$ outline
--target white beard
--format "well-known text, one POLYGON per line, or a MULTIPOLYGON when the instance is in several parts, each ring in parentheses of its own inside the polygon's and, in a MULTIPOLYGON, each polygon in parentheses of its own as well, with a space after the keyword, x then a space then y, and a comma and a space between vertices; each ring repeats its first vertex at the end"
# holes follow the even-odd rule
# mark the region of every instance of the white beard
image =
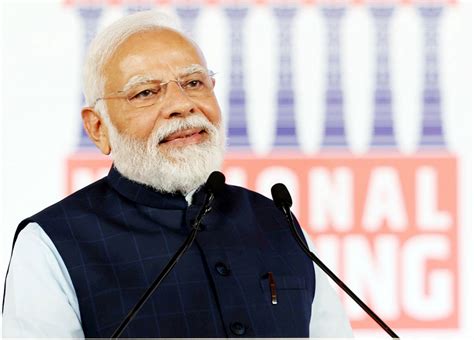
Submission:
POLYGON ((107 117, 106 121, 112 150, 111 155, 114 165, 121 174, 131 180, 151 187, 158 191, 170 193, 179 192, 185 195, 194 190, 205 183, 210 173, 220 169, 223 161, 225 146, 225 136, 222 128, 217 128, 201 115, 192 115, 185 118, 179 118, 171 119, 168 123, 152 133, 147 141, 142 141, 124 134, 120 134, 107 117), (204 129, 208 135, 208 139, 198 144, 170 148, 165 152, 160 149, 159 143, 169 134, 191 128, 197 128, 204 129))

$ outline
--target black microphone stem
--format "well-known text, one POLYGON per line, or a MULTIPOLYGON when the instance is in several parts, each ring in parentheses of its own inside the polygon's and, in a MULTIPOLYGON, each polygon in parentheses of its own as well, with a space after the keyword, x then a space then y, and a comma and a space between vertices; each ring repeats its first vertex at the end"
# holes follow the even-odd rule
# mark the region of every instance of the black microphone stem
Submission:
POLYGON ((280 206, 283 210, 288 221, 293 235, 302 249, 324 272, 342 289, 382 328, 394 339, 398 339, 399 337, 391 328, 366 305, 363 301, 359 299, 357 295, 351 291, 349 287, 334 274, 316 255, 309 250, 297 231, 293 219, 292 214, 289 207, 285 205, 280 206))
POLYGON ((205 202, 194 222, 190 233, 183 244, 154 281, 150 287, 149 287, 130 311, 115 331, 111 337, 111 339, 115 339, 119 337, 130 322, 141 309, 163 280, 175 266, 180 259, 191 246, 195 239, 199 229, 201 221, 205 214, 211 210, 211 204, 214 198, 214 194, 211 191, 206 196, 205 202))

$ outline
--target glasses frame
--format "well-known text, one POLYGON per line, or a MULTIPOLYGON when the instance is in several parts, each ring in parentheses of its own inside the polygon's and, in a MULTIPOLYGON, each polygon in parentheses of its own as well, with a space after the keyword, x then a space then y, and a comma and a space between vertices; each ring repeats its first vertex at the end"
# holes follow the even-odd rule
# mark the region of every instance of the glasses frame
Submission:
MULTIPOLYGON (((125 99, 132 107, 138 108, 149 107, 155 105, 158 101, 158 99, 154 102, 152 104, 140 107, 137 107, 131 103, 127 95, 125 94, 126 90, 120 90, 113 93, 96 99, 92 107, 96 107, 97 103, 101 100, 118 99, 125 99), (121 96, 120 93, 124 93, 121 96)), ((160 86, 165 86, 165 90, 166 92, 167 85, 172 82, 175 82, 183 93, 187 95, 181 84, 182 81, 178 79, 170 79, 170 80, 157 84, 160 86)), ((214 87, 214 76, 218 73, 208 70, 206 75, 213 81, 212 91, 214 87)), ((204 73, 199 71, 195 71, 185 76, 186 77, 191 75, 195 73, 204 73)), ((151 80, 150 83, 154 83, 151 80)))

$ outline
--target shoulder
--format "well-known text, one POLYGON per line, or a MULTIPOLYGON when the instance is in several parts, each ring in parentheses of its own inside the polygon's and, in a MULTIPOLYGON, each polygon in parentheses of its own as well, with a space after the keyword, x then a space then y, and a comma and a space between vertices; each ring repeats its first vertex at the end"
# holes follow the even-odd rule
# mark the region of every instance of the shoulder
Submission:
POLYGON ((19 234, 12 252, 12 265, 15 264, 21 268, 26 266, 32 270, 36 270, 40 267, 45 268, 49 268, 50 274, 54 274, 53 277, 63 277, 67 271, 62 261, 61 257, 52 241, 39 224, 33 222, 26 225, 19 234))
POLYGON ((19 233, 30 223, 35 222, 41 225, 41 231, 47 233, 51 238, 50 229, 52 228, 56 230, 62 230, 62 233, 67 233, 68 229, 63 227, 70 221, 84 216, 85 211, 94 213, 103 206, 104 201, 111 195, 112 190, 107 183, 106 177, 105 177, 77 191, 57 202, 21 221, 15 233, 14 244, 19 233))
POLYGON ((70 290, 71 285, 67 270, 58 251, 49 237, 44 231, 41 226, 36 223, 30 223, 23 228, 19 234, 13 249, 11 260, 8 272, 8 277, 10 281, 16 284, 27 285, 29 281, 26 276, 41 278, 41 282, 55 282, 60 285, 62 290, 65 292, 70 290), (29 268, 26 272, 24 268, 29 268))
MULTIPOLYGON (((32 254, 55 254, 56 250, 54 246, 49 238, 38 224, 33 222, 26 225, 19 234, 14 251, 15 257, 26 258, 30 258, 32 254)), ((38 257, 32 256, 34 258, 38 259, 38 257)))
POLYGON ((227 195, 232 195, 228 197, 230 197, 245 201, 252 204, 253 208, 258 209, 276 209, 276 207, 272 200, 265 196, 259 193, 239 186, 231 185, 226 185, 227 195))
POLYGON ((57 202, 49 206, 35 214, 31 217, 46 217, 51 218, 59 217, 67 212, 69 213, 74 210, 75 207, 81 210, 84 208, 90 208, 93 206, 93 202, 99 199, 104 200, 111 190, 109 185, 107 183, 106 177, 105 177, 69 195, 57 202))
POLYGON ((225 196, 222 201, 225 206, 228 213, 239 218, 243 214, 249 216, 253 216, 254 221, 266 231, 283 230, 288 229, 286 221, 281 210, 277 208, 273 201, 267 197, 259 193, 242 187, 231 185, 226 186, 225 196))

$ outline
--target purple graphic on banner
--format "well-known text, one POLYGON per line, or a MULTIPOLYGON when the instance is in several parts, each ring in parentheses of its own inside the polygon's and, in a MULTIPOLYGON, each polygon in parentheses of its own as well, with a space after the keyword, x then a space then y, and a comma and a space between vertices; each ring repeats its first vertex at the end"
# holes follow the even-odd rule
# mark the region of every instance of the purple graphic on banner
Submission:
MULTIPOLYGON (((78 11, 82 22, 83 30, 83 53, 81 61, 84 60, 86 52, 88 48, 90 43, 97 33, 98 26, 100 18, 103 12, 102 7, 96 6, 91 6, 89 7, 78 7, 78 11)), ((88 137, 81 123, 81 134, 79 144, 79 148, 93 148, 95 151, 95 146, 88 137)), ((83 95, 81 92, 80 97, 80 107, 83 107, 85 104, 85 100, 83 95)), ((83 62, 81 62, 82 66, 83 62)))
POLYGON ((340 39, 340 31, 341 21, 346 11, 344 7, 335 7, 323 7, 322 11, 326 20, 327 38, 326 47, 327 45, 327 62, 325 104, 325 125, 323 139, 322 143, 323 147, 336 148, 346 148, 347 146, 345 133, 343 93, 341 84, 340 39))
POLYGON ((375 60, 376 74, 374 101, 374 109, 373 126, 371 146, 376 148, 381 147, 396 147, 396 142, 394 136, 393 126, 392 99, 392 92, 390 86, 390 64, 389 55, 390 51, 389 46, 389 25, 394 9, 391 5, 390 7, 373 7, 370 9, 375 21, 376 39, 376 56, 375 60))
POLYGON ((230 76, 229 104, 228 125, 228 142, 230 147, 243 148, 247 148, 250 146, 248 137, 246 111, 246 96, 244 86, 243 57, 243 48, 242 33, 243 22, 247 14, 248 9, 244 7, 229 7, 224 10, 230 22, 231 34, 231 38, 229 43, 231 55, 230 76))
POLYGON ((443 124, 441 114, 441 99, 439 83, 438 46, 438 28, 439 18, 442 13, 443 8, 438 6, 431 7, 420 7, 419 10, 424 22, 424 61, 425 65, 424 78, 423 103, 421 137, 419 148, 434 147, 445 147, 443 128, 443 124))
POLYGON ((144 11, 152 9, 152 6, 148 4, 138 3, 134 4, 131 4, 126 7, 126 10, 127 14, 130 14, 142 11, 144 11))
POLYGON ((279 44, 279 69, 278 78, 277 109, 276 132, 274 144, 275 147, 297 147, 298 143, 296 131, 294 105, 294 94, 292 76, 292 60, 291 56, 292 50, 292 31, 291 26, 297 9, 293 7, 278 7, 273 9, 278 22, 279 44))
POLYGON ((194 38, 194 36, 196 20, 200 12, 200 8, 198 7, 182 6, 176 8, 176 12, 178 15, 180 19, 184 32, 192 38, 194 38))

